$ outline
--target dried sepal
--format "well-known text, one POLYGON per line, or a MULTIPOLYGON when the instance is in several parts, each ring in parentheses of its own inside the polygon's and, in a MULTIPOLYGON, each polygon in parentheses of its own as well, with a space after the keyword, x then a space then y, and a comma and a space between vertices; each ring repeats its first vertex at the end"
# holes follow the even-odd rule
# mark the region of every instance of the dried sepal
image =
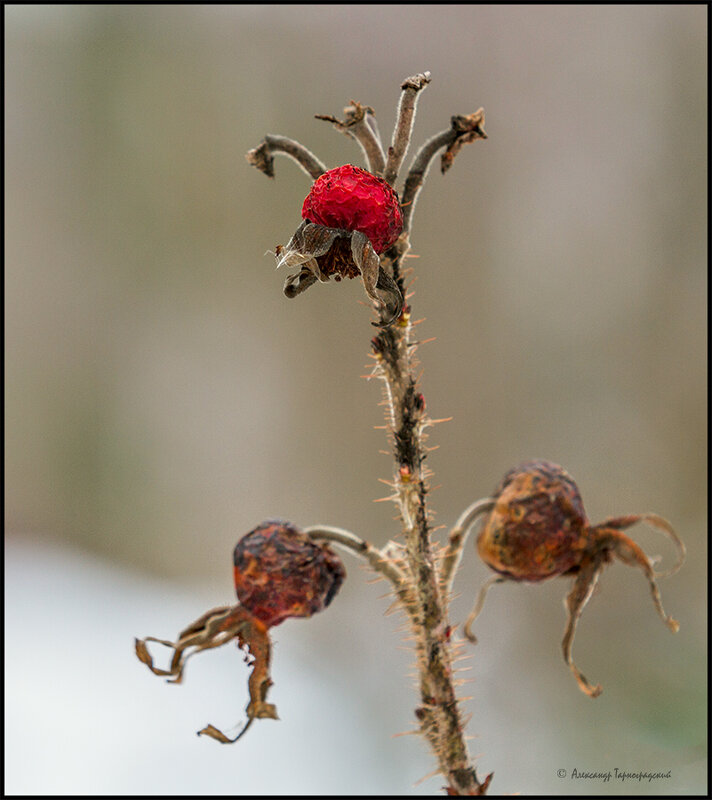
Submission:
POLYGON ((592 685, 574 664, 572 654, 572 646, 579 618, 594 590, 603 567, 602 563, 594 559, 589 559, 582 565, 575 579, 572 587, 564 602, 568 615, 567 624, 562 642, 563 657, 575 678, 581 690, 590 697, 598 697, 601 693, 603 688, 599 685, 592 685))
POLYGON ((138 658, 156 675, 167 677, 169 683, 181 683, 187 659, 204 650, 215 648, 235 639, 241 648, 246 648, 252 658, 249 665, 252 669, 248 683, 250 699, 246 711, 248 721, 238 736, 231 739, 210 724, 198 733, 206 735, 225 743, 236 742, 256 718, 278 719, 275 706, 266 702, 267 691, 272 684, 269 674, 270 654, 270 643, 266 627, 240 605, 229 607, 220 607, 207 612, 181 632, 177 642, 150 637, 135 640, 135 651, 138 658), (174 650, 168 670, 155 667, 146 642, 156 642, 174 650))
POLYGON ((371 323, 378 327, 387 327, 397 320, 403 310, 404 300, 399 288, 391 276, 381 267, 380 258, 375 252, 369 239, 362 233, 357 231, 352 234, 351 247, 354 262, 361 272, 366 293, 382 311, 383 319, 378 323, 371 323), (384 292, 388 298, 384 300, 377 292, 384 292))
POLYGON ((481 587, 479 591, 473 607, 467 619, 463 629, 464 634, 471 643, 476 644, 478 640, 472 631, 472 626, 482 610, 486 596, 489 590, 493 585, 505 582, 507 579, 502 576, 495 575, 490 577, 481 587))
POLYGON ((307 267, 303 267, 300 272, 287 277, 283 289, 285 296, 290 299, 294 298, 306 290, 318 280, 315 273, 307 267))
POLYGON ((679 631, 679 623, 668 615, 663 609, 659 588, 655 580, 656 576, 652 563, 640 546, 629 537, 613 528, 608 528, 598 525, 595 532, 602 546, 624 564, 641 569, 647 578, 651 592, 652 600, 659 615, 673 633, 679 631))
POLYGON ((266 702, 266 695, 272 683, 269 673, 271 646, 267 630, 258 620, 251 620, 249 629, 244 628, 238 634, 239 647, 247 647, 253 660, 250 664, 252 670, 248 684, 250 700, 246 710, 247 722, 236 736, 231 738, 211 724, 202 729, 197 734, 207 736, 225 744, 230 744, 236 742, 244 735, 251 725, 254 719, 279 719, 275 705, 266 702))
MULTIPOLYGON (((298 227, 286 246, 278 245, 275 250, 277 268, 284 266, 290 269, 297 267, 310 270, 318 281, 328 282, 330 278, 328 267, 326 272, 322 271, 318 259, 328 253, 337 238, 342 237, 348 237, 350 233, 341 229, 330 228, 303 220, 298 227)), ((292 280, 297 276, 289 276, 286 281, 292 280)))
POLYGON ((144 640, 135 639, 135 649, 137 657, 156 675, 170 677, 169 683, 180 683, 186 661, 191 656, 203 650, 219 646, 234 637, 235 633, 231 631, 231 627, 239 622, 233 618, 233 607, 220 607, 208 611, 179 634, 178 643, 147 636, 144 640), (154 642, 172 648, 174 652, 169 671, 155 667, 145 642, 154 642), (189 653, 189 648, 195 648, 189 653))
MULTIPOLYGON (((656 578, 669 577, 678 572, 686 559, 686 548, 683 542, 668 520, 656 514, 647 513, 645 514, 629 515, 607 519, 595 527, 599 529, 610 528, 619 530, 626 529, 640 523, 646 522, 664 533, 674 544, 677 552, 677 559, 674 565, 666 570, 654 573, 656 578)), ((650 558, 651 565, 654 559, 650 558)))
POLYGON ((289 275, 285 281, 283 292, 290 299, 300 294, 316 282, 328 282, 333 276, 338 282, 342 277, 353 278, 361 274, 365 292, 381 311, 382 319, 375 326, 386 327, 392 324, 401 314, 404 302, 401 292, 393 278, 382 268, 380 259, 368 237, 362 232, 328 227, 304 220, 298 227, 286 246, 278 245, 275 250, 277 267, 285 266, 289 269, 299 268, 299 272, 289 275))
POLYGON ((671 538, 680 546, 678 563, 663 575, 671 574, 681 566, 685 552, 684 545, 666 520, 656 515, 630 515, 626 517, 613 518, 590 529, 592 546, 579 567, 571 589, 565 600, 568 618, 562 645, 564 658, 582 691, 593 698, 602 694, 602 686, 590 683, 575 665, 572 655, 572 647, 579 618, 594 590, 603 569, 613 555, 624 564, 641 569, 648 580, 654 605, 659 615, 673 633, 678 631, 679 623, 668 615, 664 610, 652 563, 640 546, 618 529, 631 526, 645 518, 662 529, 671 534, 671 538))
POLYGON ((488 138, 484 129, 485 117, 484 109, 481 107, 471 115, 456 115, 451 118, 451 130, 454 138, 441 157, 441 171, 443 175, 452 165, 453 161, 464 145, 473 142, 478 139, 484 139, 488 138))

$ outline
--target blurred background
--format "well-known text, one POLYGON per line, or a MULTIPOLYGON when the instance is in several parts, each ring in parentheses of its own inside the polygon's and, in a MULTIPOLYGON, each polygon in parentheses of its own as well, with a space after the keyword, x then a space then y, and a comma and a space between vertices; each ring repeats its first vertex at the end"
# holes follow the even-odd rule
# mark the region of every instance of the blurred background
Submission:
MULTIPOLYGON (((690 794, 706 790, 707 141, 706 8, 701 5, 609 6, 242 6, 5 6, 6 503, 6 792, 10 794, 436 793, 444 780, 423 778, 435 765, 419 738, 392 736, 414 728, 413 662, 398 615, 386 616, 385 587, 345 555, 349 579, 327 613, 276 628, 272 699, 282 721, 261 721, 233 748, 194 736, 208 721, 226 730, 243 719, 248 672, 232 646, 194 659, 180 688, 152 676, 133 654, 133 636, 171 638, 208 608, 232 602, 231 553, 237 539, 267 517, 339 525, 382 544, 398 532, 391 503, 374 504, 392 473, 383 438, 380 385, 361 379, 373 330, 359 281, 320 285, 288 302, 268 250, 289 241, 310 182, 289 160, 278 158, 273 182, 247 164, 243 155, 269 132, 298 138, 329 166, 362 162, 359 147, 313 114, 339 115, 352 98, 374 107, 384 140, 389 141, 401 80, 427 68, 433 81, 421 95, 409 162, 422 141, 449 125, 449 117, 485 106, 488 138, 464 149, 446 176, 432 169, 413 218, 414 314, 422 323, 423 388, 432 417, 454 417, 431 431, 435 523, 448 527, 471 500, 489 495, 506 469, 528 458, 559 461, 577 479, 590 519, 651 510, 670 519, 688 546, 685 569, 661 584, 664 605, 682 624, 674 639, 655 613, 643 574, 617 564, 606 571, 578 629, 576 662, 605 692, 594 702, 580 693, 560 656, 567 582, 494 588, 479 620, 464 691, 479 774, 495 773, 493 791, 556 794, 690 794), (573 771, 671 772, 658 781, 571 779, 573 771)), ((454 619, 461 622, 486 571, 469 547, 458 580, 454 619)), ((674 557, 661 535, 642 526, 632 532, 648 553, 674 557)))

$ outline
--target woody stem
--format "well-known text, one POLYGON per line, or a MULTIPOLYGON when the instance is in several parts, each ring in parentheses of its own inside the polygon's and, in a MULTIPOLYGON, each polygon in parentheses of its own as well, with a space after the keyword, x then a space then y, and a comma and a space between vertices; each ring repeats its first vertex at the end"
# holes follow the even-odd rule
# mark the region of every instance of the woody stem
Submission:
POLYGON ((403 160, 407 151, 410 141, 418 95, 421 90, 425 88, 430 81, 430 73, 426 71, 406 79, 401 86, 402 92, 397 113, 397 119, 391 145, 388 149, 384 175, 386 181, 392 185, 395 183, 403 160))
POLYGON ((440 566, 440 575, 443 592, 447 598, 450 594, 454 577, 460 562, 466 541, 472 528, 479 517, 493 508, 495 502, 491 497, 476 501, 470 505, 462 514, 450 532, 448 542, 440 566))
POLYGON ((326 166, 310 151, 300 143, 287 137, 267 134, 261 144, 246 153, 246 160, 269 177, 274 177, 274 154, 282 154, 294 160, 314 181, 327 170, 326 166))
POLYGON ((389 580, 403 604, 409 610, 412 606, 412 599, 408 580, 399 567, 386 557, 382 551, 373 545, 350 532, 343 529, 329 526, 314 526, 303 530, 314 541, 328 541, 340 546, 367 561, 374 570, 380 573, 389 580))
MULTIPOLYGON (((398 507, 405 539, 408 571, 413 578, 414 594, 412 625, 415 639, 419 677, 420 701, 415 713, 421 731, 434 751, 440 771, 448 782, 450 792, 456 794, 484 794, 487 781, 481 784, 471 763, 464 735, 462 718, 453 683, 452 653, 446 607, 446 599, 440 587, 431 541, 427 502, 428 484, 424 466, 426 454, 423 442, 423 430, 428 424, 423 397, 417 389, 409 307, 391 327, 382 329, 372 341, 372 348, 377 361, 376 375, 384 381, 388 412, 388 427, 395 464, 395 500, 398 507)), ((390 264, 401 292, 405 293, 400 267, 401 255, 395 254, 390 264)))
POLYGON ((351 105, 345 108, 345 120, 343 121, 331 115, 315 115, 315 118, 330 122, 339 130, 352 137, 360 146, 366 159, 370 171, 375 175, 382 176, 385 168, 385 156, 372 109, 352 100, 351 105))
POLYGON ((442 159, 441 170, 443 174, 450 168, 455 157, 463 145, 481 139, 486 139, 487 135, 484 129, 484 109, 480 108, 470 115, 458 115, 451 117, 451 127, 432 137, 423 144, 414 159, 405 181, 401 199, 404 231, 409 231, 412 223, 412 217, 416 202, 429 168, 435 156, 441 149, 446 148, 446 152, 442 159))

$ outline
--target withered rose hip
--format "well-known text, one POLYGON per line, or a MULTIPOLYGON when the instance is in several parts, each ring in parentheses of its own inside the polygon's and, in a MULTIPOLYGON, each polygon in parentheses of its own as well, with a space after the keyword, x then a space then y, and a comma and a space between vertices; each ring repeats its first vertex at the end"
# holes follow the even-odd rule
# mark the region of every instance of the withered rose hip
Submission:
POLYGON ((602 691, 600 686, 590 684, 573 662, 572 645, 578 620, 596 585, 603 568, 616 558, 623 563, 641 569, 647 578, 656 610, 673 633, 680 627, 663 609, 656 578, 671 575, 679 569, 685 558, 685 546, 667 521, 655 514, 629 515, 609 518, 596 525, 591 525, 586 516, 578 489, 569 474, 555 463, 539 460, 524 463, 506 473, 489 502, 485 502, 477 513, 487 513, 483 528, 477 539, 477 550, 483 561, 498 574, 486 582, 481 589, 465 626, 465 636, 476 643, 471 627, 482 608, 486 593, 491 584, 509 581, 539 582, 557 576, 573 576, 573 584, 565 602, 568 618, 562 645, 564 658, 582 690, 594 698, 602 691), (678 551, 678 562, 666 572, 655 572, 651 561, 642 550, 623 530, 644 521, 660 529, 674 542, 678 551))
POLYGON ((233 743, 241 738, 255 719, 277 719, 277 709, 265 699, 272 684, 270 675, 271 643, 268 629, 290 617, 308 617, 328 606, 340 587, 346 574, 340 560, 326 544, 317 544, 290 523, 279 521, 266 521, 240 539, 234 551, 234 577, 239 604, 211 609, 183 630, 175 643, 153 637, 135 640, 136 655, 154 674, 167 677, 171 682, 180 683, 187 659, 195 653, 218 647, 232 641, 249 652, 251 672, 248 685, 250 699, 246 710, 247 722, 239 733, 231 738, 211 724, 198 732, 224 743, 233 743), (174 649, 169 669, 155 667, 147 642, 156 642, 174 649))
POLYGON ((578 564, 587 541, 588 523, 578 489, 569 475, 560 466, 544 461, 531 461, 523 464, 507 472, 494 493, 495 504, 477 541, 478 554, 492 569, 513 580, 540 581, 566 572, 578 564))
POLYGON ((403 229, 403 219, 397 194, 386 181, 361 168, 348 164, 325 172, 315 181, 302 206, 302 222, 286 246, 277 245, 275 252, 278 267, 299 268, 299 272, 288 276, 284 286, 284 294, 292 299, 318 281, 327 282, 332 276, 336 281, 361 275, 367 296, 376 303, 383 312, 380 327, 390 325, 400 316, 403 306, 403 296, 397 284, 381 265, 379 255, 396 242, 403 229))
POLYGON ((346 575, 345 570, 338 556, 325 544, 317 544, 290 523, 279 521, 266 521, 240 539, 234 550, 234 577, 236 592, 241 605, 268 628, 278 624, 291 617, 308 617, 326 608, 337 593, 346 575))

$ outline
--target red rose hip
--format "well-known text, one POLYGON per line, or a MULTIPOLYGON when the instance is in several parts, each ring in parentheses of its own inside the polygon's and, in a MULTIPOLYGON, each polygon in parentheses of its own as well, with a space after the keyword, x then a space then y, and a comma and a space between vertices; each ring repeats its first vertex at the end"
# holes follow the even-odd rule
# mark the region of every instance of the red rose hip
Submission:
POLYGON ((302 221, 286 246, 278 245, 275 250, 276 265, 299 270, 286 278, 283 291, 288 298, 294 298, 316 283, 361 276, 366 294, 380 310, 380 322, 372 323, 378 327, 388 327, 400 317, 404 304, 401 288, 390 273, 382 267, 380 255, 397 241, 403 229, 403 219, 397 194, 386 181, 361 168, 348 164, 325 172, 316 179, 302 206, 302 221))
POLYGON ((386 181, 361 168, 347 164, 326 172, 315 181, 303 204, 302 219, 331 228, 362 232, 368 237, 376 253, 380 254, 396 241, 403 228, 403 222, 397 194, 386 181))

